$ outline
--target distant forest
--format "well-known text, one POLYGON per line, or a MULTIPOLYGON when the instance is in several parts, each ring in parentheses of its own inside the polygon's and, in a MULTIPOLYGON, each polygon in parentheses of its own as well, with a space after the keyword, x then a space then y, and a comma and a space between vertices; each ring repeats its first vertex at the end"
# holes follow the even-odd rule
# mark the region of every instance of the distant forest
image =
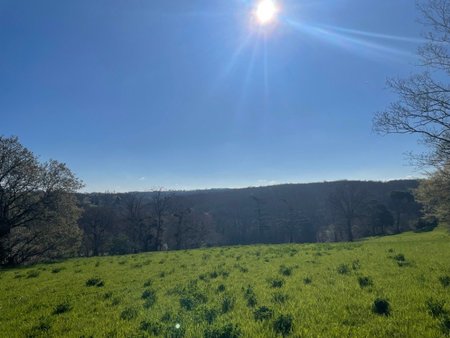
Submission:
POLYGON ((160 190, 148 192, 76 194, 82 210, 78 223, 83 232, 83 236, 80 254, 84 256, 133 253, 149 251, 189 249, 207 246, 270 243, 349 241, 368 236, 392 234, 413 229, 425 229, 435 226, 436 220, 422 218, 421 205, 415 201, 413 192, 419 185, 419 180, 397 180, 386 182, 360 181, 346 181, 300 184, 288 184, 265 187, 234 189, 221 189, 181 192, 173 192, 160 190))

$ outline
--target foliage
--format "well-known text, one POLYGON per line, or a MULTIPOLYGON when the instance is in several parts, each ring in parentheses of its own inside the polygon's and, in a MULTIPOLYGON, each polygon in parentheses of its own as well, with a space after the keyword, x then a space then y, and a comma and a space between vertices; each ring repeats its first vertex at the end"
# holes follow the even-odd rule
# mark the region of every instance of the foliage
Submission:
POLYGON ((81 233, 76 223, 79 213, 73 193, 83 186, 66 165, 53 160, 40 164, 36 155, 22 145, 16 137, 6 137, 0 136, 0 265, 13 265, 51 259, 75 254, 80 244, 81 233))

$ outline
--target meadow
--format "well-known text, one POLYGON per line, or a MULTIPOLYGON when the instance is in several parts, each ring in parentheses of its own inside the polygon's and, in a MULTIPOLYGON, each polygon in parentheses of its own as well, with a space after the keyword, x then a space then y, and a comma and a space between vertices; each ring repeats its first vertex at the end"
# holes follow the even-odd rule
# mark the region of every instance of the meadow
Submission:
POLYGON ((300 244, 240 246, 116 256, 71 259, 59 262, 12 269, 0 270, 0 336, 9 337, 269 337, 443 337, 450 333, 450 236, 441 228, 431 232, 412 233, 368 239, 352 243, 300 244))

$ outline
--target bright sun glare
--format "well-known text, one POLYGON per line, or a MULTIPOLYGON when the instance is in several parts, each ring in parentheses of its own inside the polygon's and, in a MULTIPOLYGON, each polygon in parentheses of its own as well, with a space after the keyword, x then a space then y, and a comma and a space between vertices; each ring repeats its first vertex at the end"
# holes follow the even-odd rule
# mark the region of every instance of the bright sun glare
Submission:
POLYGON ((254 14, 259 24, 264 25, 268 24, 274 21, 279 11, 279 9, 277 5, 274 0, 260 0, 256 6, 254 14))

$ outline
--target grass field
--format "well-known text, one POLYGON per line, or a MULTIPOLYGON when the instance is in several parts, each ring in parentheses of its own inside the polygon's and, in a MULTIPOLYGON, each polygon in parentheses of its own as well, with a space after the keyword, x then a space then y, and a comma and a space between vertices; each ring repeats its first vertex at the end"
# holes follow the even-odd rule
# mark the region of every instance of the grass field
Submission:
POLYGON ((0 337, 154 337, 274 337, 279 336, 306 337, 442 337, 450 333, 450 235, 439 229, 428 233, 408 233, 352 243, 322 244, 260 245, 141 254, 121 256, 72 259, 57 263, 0 271, 0 337))

